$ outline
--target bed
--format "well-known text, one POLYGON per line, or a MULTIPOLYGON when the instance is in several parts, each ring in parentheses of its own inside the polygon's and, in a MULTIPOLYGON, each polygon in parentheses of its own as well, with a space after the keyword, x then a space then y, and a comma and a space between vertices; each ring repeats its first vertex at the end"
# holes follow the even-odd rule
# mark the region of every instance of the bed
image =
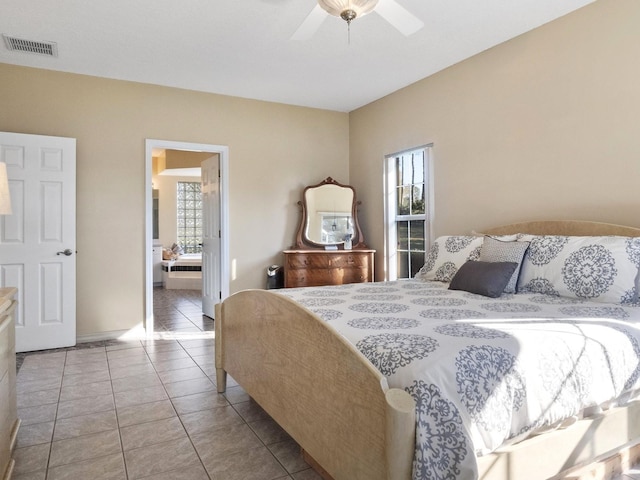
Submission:
POLYGON ((640 439, 640 408, 636 398, 640 384, 640 308, 638 304, 638 270, 640 259, 640 229, 592 222, 531 222, 490 229, 476 235, 441 237, 433 243, 441 251, 431 251, 418 279, 275 291, 247 290, 231 296, 215 309, 217 390, 224 393, 228 373, 301 445, 307 458, 328 479, 530 479, 551 478, 601 458, 640 439), (467 278, 463 274, 469 266, 503 270, 497 286, 477 272, 467 278), (520 261, 513 261, 514 252, 520 252, 520 261))

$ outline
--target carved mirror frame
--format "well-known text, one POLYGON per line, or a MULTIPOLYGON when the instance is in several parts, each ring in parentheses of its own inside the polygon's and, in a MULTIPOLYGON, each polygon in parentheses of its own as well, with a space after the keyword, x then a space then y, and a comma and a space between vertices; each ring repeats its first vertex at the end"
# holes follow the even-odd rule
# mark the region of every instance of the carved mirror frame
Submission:
POLYGON ((351 207, 351 218, 353 231, 352 244, 352 249, 367 249, 358 219, 357 210, 361 202, 356 200, 356 193, 354 187, 340 183, 330 177, 317 184, 308 186, 303 189, 302 200, 297 202, 301 209, 301 217, 300 222, 295 239, 295 243, 292 248, 301 250, 308 249, 321 249, 325 250, 330 249, 344 249, 344 242, 328 243, 322 243, 316 242, 308 238, 307 233, 309 217, 307 202, 307 192, 311 189, 321 188, 327 185, 331 185, 352 190, 353 195, 353 199, 351 207))

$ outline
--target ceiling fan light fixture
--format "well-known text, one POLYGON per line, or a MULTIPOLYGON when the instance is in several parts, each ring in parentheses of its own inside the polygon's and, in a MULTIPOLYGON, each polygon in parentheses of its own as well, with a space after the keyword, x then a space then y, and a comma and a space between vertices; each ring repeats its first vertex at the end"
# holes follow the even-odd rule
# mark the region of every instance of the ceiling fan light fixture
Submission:
POLYGON ((356 18, 363 16, 372 11, 376 6, 379 0, 317 0, 320 7, 333 16, 339 17, 349 23, 356 18))

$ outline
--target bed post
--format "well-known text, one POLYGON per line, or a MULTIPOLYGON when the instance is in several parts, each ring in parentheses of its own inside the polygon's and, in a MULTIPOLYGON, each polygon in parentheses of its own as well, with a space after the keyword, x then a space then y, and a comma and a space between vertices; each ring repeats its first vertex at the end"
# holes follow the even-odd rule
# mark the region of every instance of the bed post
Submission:
POLYGON ((410 479, 412 475, 412 468, 415 444, 415 413, 416 405, 412 396, 404 390, 394 388, 389 390, 385 393, 386 405, 386 442, 387 474, 387 479, 410 479))
POLYGON ((215 304, 215 316, 214 320, 215 334, 215 355, 216 377, 217 393, 224 393, 226 389, 227 373, 224 369, 223 360, 223 356, 224 348, 222 338, 223 307, 223 302, 215 304))

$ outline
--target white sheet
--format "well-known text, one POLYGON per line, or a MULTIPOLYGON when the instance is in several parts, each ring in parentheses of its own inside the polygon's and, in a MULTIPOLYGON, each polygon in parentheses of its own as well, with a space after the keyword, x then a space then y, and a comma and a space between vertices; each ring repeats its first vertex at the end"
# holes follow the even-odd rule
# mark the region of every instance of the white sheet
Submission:
POLYGON ((275 292, 291 297, 324 319, 351 342, 387 377, 390 387, 405 388, 417 401, 417 426, 413 479, 477 479, 476 455, 486 454, 506 443, 520 440, 539 430, 558 425, 565 419, 577 417, 587 407, 608 406, 640 386, 640 307, 588 302, 555 296, 536 294, 506 294, 497 299, 447 289, 447 283, 413 280, 279 290, 275 292))

